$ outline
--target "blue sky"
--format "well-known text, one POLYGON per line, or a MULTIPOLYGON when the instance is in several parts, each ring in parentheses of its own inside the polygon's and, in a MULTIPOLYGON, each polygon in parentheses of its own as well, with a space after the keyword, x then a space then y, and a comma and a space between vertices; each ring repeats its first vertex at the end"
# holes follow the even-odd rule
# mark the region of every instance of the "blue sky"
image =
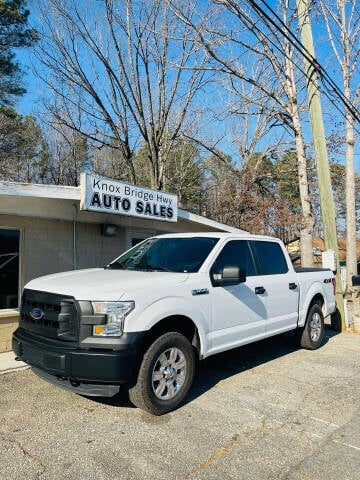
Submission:
MULTIPOLYGON (((33 66, 37 67, 38 65, 32 49, 22 49, 17 52, 17 57, 25 72, 23 79, 23 83, 27 93, 17 102, 16 107, 22 114, 32 114, 36 116, 41 109, 41 101, 50 94, 46 87, 41 82, 33 73, 33 66)), ((333 62, 333 54, 327 40, 325 31, 320 19, 316 19, 313 23, 313 32, 315 43, 316 54, 323 66, 329 69, 328 72, 334 79, 341 89, 341 78, 338 74, 333 62)), ((328 105, 327 101, 323 97, 323 110, 329 114, 325 116, 325 124, 327 133, 330 133, 341 118, 340 114, 328 105)), ((228 144, 224 140, 221 145, 226 152, 232 155, 236 155, 236 146, 228 144)), ((36 1, 30 3, 31 14, 30 21, 36 28, 36 1)), ((355 154, 355 164, 357 172, 360 173, 360 155, 358 145, 355 154)), ((307 121, 304 121, 304 128, 306 137, 310 142, 310 129, 307 121)), ((209 100, 204 94, 203 100, 206 104, 209 100)), ((275 7, 276 1, 271 1, 268 3, 275 7)), ((223 125, 217 128, 228 128, 223 125)), ((210 100, 213 101, 212 95, 210 100)))

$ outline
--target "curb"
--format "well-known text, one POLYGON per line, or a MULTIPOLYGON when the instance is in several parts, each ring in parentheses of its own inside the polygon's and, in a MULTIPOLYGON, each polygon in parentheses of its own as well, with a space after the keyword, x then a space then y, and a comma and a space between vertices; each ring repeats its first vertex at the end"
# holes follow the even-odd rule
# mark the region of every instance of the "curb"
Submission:
POLYGON ((31 368, 27 364, 21 361, 19 361, 15 360, 15 355, 13 351, 6 351, 8 352, 4 352, 0 353, 0 375, 6 373, 15 372, 13 371, 22 370, 27 368, 31 368))
POLYGON ((3 370, 0 370, 0 376, 3 375, 10 373, 12 373, 23 370, 29 369, 32 368, 28 365, 23 366, 21 365, 22 366, 7 369, 3 370))

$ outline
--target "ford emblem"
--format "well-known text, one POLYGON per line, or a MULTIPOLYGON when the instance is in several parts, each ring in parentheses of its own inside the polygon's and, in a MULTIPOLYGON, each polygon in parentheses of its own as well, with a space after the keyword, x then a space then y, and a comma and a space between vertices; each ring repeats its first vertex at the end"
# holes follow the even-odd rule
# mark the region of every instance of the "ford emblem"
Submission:
POLYGON ((37 320, 41 320, 44 316, 44 312, 39 308, 34 308, 30 311, 30 315, 32 319, 37 320))

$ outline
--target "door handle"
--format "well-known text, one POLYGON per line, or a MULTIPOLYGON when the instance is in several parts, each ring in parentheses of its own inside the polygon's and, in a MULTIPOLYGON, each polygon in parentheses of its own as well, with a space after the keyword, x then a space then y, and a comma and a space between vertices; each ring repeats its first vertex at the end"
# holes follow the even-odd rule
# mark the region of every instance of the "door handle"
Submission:
POLYGON ((297 284, 292 282, 293 283, 289 283, 289 289, 291 290, 295 290, 297 288, 297 284))
POLYGON ((262 286, 258 287, 255 287, 255 294, 264 294, 266 291, 266 289, 262 286))

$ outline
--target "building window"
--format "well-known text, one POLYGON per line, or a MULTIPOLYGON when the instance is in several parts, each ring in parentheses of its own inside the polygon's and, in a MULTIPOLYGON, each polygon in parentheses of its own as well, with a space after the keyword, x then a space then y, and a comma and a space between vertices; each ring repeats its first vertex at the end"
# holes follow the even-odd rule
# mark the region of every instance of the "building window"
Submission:
POLYGON ((131 247, 133 247, 140 243, 145 239, 141 238, 137 238, 133 237, 131 240, 131 247))
POLYGON ((155 233, 157 232, 151 230, 134 228, 128 228, 126 231, 126 239, 125 250, 129 249, 133 247, 144 240, 157 234, 155 233))
POLYGON ((18 307, 19 279, 19 254, 20 232, 19 230, 5 229, 0 229, 0 309, 14 308, 18 307))

